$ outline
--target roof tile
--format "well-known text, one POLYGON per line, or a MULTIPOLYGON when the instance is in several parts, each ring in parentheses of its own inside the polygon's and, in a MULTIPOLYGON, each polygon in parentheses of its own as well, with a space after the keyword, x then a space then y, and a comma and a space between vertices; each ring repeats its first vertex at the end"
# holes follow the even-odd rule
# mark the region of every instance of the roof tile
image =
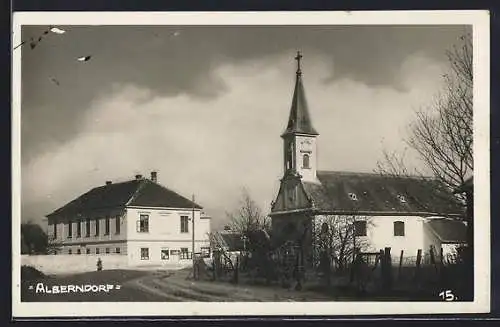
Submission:
POLYGON ((321 184, 303 182, 306 191, 315 204, 315 208, 326 211, 353 212, 359 211, 372 212, 424 213, 435 213, 445 215, 463 215, 464 209, 452 193, 436 180, 416 177, 397 177, 379 174, 369 173, 336 172, 330 171, 320 171, 316 174, 321 184), (349 193, 356 194, 357 200, 353 200, 349 193), (401 196, 405 198, 401 202, 401 196))
POLYGON ((46 216, 66 216, 85 213, 106 208, 110 208, 123 207, 127 205, 137 206, 152 207, 189 208, 193 207, 201 209, 202 207, 177 193, 147 179, 134 180, 106 185, 96 187, 85 193, 58 209, 46 216))

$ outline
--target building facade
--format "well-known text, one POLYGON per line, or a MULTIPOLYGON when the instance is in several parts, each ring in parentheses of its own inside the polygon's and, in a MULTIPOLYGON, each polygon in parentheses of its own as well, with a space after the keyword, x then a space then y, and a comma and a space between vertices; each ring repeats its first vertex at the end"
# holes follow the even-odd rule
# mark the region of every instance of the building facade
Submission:
POLYGON ((194 222, 195 253, 199 253, 209 251, 210 217, 203 213, 202 207, 190 200, 158 184, 156 172, 151 172, 151 180, 138 175, 135 179, 119 183, 106 182, 103 186, 95 187, 64 206, 47 215, 49 243, 55 254, 92 255, 104 256, 109 255, 127 256, 129 265, 168 264, 192 259, 193 216, 194 222))
POLYGON ((353 235, 346 246, 369 252, 390 247, 393 255, 398 256, 403 249, 405 256, 416 256, 418 250, 429 252, 432 244, 438 256, 442 248, 448 249, 450 244, 460 244, 464 243, 465 224, 462 220, 464 214, 463 207, 450 190, 435 179, 410 176, 398 176, 375 173, 366 173, 339 171, 323 171, 317 169, 317 142, 319 134, 313 126, 306 100, 300 63, 301 57, 300 52, 296 58, 298 65, 290 113, 285 131, 281 136, 283 140, 283 176, 277 196, 273 202, 271 211, 273 243, 278 246, 288 241, 298 242, 304 251, 303 255, 309 263, 313 263, 318 245, 317 241, 323 230, 334 229, 339 232, 352 230, 353 235), (447 230, 453 230, 453 234, 441 235, 447 230), (436 225, 431 221, 440 221, 436 225))

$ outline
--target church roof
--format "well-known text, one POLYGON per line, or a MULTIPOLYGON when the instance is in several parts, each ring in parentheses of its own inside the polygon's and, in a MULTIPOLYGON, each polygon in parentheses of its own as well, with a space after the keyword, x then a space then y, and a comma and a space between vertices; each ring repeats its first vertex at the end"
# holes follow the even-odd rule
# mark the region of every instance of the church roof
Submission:
POLYGON ((299 52, 296 58, 298 62, 298 68, 296 74, 296 80, 288 122, 286 129, 283 135, 298 133, 300 134, 319 135, 315 129, 312 125, 312 122, 309 113, 303 84, 302 79, 302 73, 300 67, 300 58, 302 57, 299 52))
POLYGON ((95 210, 128 206, 151 207, 186 208, 196 208, 201 209, 202 207, 188 199, 165 187, 145 178, 95 187, 58 209, 46 216, 66 216, 70 215, 81 214, 95 210))
POLYGON ((445 186, 437 180, 417 177, 400 177, 371 173, 338 172, 330 171, 318 171, 317 176, 320 183, 303 182, 304 188, 309 197, 313 202, 313 208, 324 212, 342 214, 340 213, 395 214, 404 213, 408 214, 437 215, 464 215, 464 207, 445 186))

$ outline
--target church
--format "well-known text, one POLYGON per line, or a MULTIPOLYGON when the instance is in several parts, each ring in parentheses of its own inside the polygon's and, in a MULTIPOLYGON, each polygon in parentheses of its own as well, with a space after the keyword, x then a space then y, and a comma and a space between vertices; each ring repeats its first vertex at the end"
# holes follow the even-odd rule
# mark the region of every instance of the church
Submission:
POLYGON ((301 64, 302 56, 299 52, 295 58, 297 66, 292 102, 288 120, 285 130, 281 136, 283 140, 283 175, 278 193, 272 203, 270 216, 272 221, 272 239, 275 246, 279 246, 288 242, 299 244, 306 264, 314 264, 318 247, 318 235, 329 228, 352 228, 352 238, 346 246, 366 252, 376 252, 390 246, 392 256, 398 258, 401 252, 406 256, 416 256, 418 250, 425 254, 432 246, 438 255, 452 251, 453 247, 465 243, 466 225, 463 221, 464 208, 450 190, 437 180, 430 178, 386 175, 379 173, 319 170, 317 149, 320 134, 314 127, 306 99, 301 64), (345 223, 328 226, 325 221, 344 221, 345 223))

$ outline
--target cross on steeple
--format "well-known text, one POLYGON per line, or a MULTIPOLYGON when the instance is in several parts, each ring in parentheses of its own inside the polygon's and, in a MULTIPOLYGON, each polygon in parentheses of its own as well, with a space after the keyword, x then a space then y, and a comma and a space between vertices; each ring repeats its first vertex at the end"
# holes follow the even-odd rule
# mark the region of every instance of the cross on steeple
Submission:
POLYGON ((300 75, 301 73, 301 60, 302 56, 300 52, 301 51, 297 51, 297 56, 296 54, 295 60, 297 60, 297 74, 300 75))

